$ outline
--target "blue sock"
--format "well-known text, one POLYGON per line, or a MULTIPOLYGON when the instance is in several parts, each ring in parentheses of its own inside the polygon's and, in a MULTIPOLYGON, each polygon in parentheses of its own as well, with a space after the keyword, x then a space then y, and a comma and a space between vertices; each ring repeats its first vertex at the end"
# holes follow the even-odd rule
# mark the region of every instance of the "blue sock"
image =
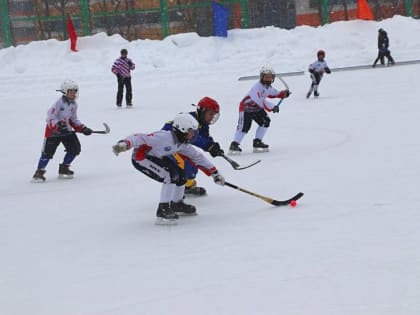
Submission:
POLYGON ((50 159, 49 158, 45 158, 41 157, 39 160, 38 166, 37 169, 45 169, 50 159))
POLYGON ((71 153, 66 153, 62 164, 66 165, 70 165, 75 158, 77 156, 71 153))

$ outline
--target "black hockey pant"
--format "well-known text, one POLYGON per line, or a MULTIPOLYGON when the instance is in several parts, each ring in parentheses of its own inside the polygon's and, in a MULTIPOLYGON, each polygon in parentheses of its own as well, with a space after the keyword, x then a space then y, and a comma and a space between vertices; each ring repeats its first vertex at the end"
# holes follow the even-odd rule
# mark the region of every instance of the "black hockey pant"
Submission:
POLYGON ((159 182, 164 183, 170 183, 175 184, 178 186, 183 186, 186 182, 184 172, 176 163, 176 162, 168 157, 159 158, 157 157, 148 155, 145 159, 141 161, 137 161, 134 159, 132 159, 132 163, 135 168, 147 176, 159 182))
POLYGON ((267 128, 270 126, 271 121, 264 109, 260 110, 255 112, 244 112, 242 113, 244 114, 239 116, 238 125, 237 129, 242 131, 242 132, 246 133, 250 130, 252 123, 252 121, 255 121, 259 126, 267 128))

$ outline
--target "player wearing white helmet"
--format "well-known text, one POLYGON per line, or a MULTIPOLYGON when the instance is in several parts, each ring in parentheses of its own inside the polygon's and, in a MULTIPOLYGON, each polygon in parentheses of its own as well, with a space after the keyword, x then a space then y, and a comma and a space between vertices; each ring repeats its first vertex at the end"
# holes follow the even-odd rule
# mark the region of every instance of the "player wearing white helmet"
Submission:
POLYGON ((80 154, 81 148, 80 142, 76 134, 76 131, 88 136, 92 134, 92 130, 84 125, 77 117, 77 110, 78 106, 76 100, 78 93, 78 87, 77 83, 71 80, 65 80, 61 85, 58 91, 63 94, 48 111, 46 121, 46 126, 42 151, 41 156, 39 160, 37 169, 32 179, 33 182, 43 182, 46 180, 45 175, 46 171, 45 169, 48 163, 53 157, 58 146, 62 143, 65 148, 66 153, 62 162, 59 166, 59 178, 73 178, 74 172, 69 168, 75 157, 80 154))
POLYGON ((174 117, 172 130, 161 130, 146 134, 142 133, 138 133, 131 135, 120 141, 113 146, 113 152, 117 155, 122 152, 133 149, 132 158, 132 164, 136 169, 152 179, 162 183, 162 187, 160 196, 160 200, 156 214, 157 218, 156 224, 170 224, 175 223, 178 218, 177 212, 181 213, 196 214, 196 209, 193 205, 185 204, 183 200, 186 179, 183 171, 174 160, 170 158, 173 154, 178 153, 187 158, 199 168, 207 175, 212 177, 217 184, 224 185, 224 180, 223 176, 219 174, 215 166, 199 151, 195 149, 191 143, 197 135, 198 125, 197 120, 188 113, 180 113, 174 117))
MULTIPOLYGON (((214 140, 210 133, 210 125, 215 124, 220 115, 220 106, 216 100, 207 96, 200 99, 196 106, 196 110, 188 113, 198 121, 198 136, 191 143, 195 146, 199 147, 206 152, 208 152, 213 157, 224 155, 224 152, 219 143, 214 140)), ((184 171, 186 179, 185 190, 185 196, 202 196, 206 195, 206 189, 197 185, 196 177, 199 169, 196 167, 185 158, 176 153, 173 157, 184 171)), ((172 130, 173 126, 173 121, 169 121, 163 126, 162 130, 172 130)))
POLYGON ((255 83, 247 94, 242 100, 239 105, 239 116, 237 129, 229 149, 231 154, 239 154, 242 150, 239 146, 244 137, 251 127, 253 121, 255 121, 258 125, 253 143, 254 152, 267 152, 269 146, 262 141, 270 124, 270 119, 266 112, 279 113, 279 107, 266 99, 269 98, 279 98, 283 99, 289 97, 290 93, 288 89, 280 91, 271 86, 275 79, 275 72, 270 66, 263 66, 260 71, 260 78, 259 82, 255 83))

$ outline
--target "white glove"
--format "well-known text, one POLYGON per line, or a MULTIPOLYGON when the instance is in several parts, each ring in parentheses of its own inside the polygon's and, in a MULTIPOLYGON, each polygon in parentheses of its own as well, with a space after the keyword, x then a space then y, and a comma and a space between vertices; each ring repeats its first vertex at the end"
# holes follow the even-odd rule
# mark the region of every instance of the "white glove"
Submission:
POLYGON ((120 153, 128 150, 128 144, 124 141, 119 141, 118 143, 112 146, 112 149, 115 155, 118 156, 119 154, 120 153))
POLYGON ((222 186, 225 184, 225 178, 217 171, 215 172, 211 175, 215 183, 222 186))

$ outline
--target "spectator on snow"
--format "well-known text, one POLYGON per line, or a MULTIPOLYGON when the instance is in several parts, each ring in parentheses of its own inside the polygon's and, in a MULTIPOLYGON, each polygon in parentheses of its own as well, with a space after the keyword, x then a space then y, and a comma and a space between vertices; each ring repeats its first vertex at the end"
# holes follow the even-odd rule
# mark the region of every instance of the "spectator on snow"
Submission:
POLYGON ((122 105, 124 85, 126 89, 126 95, 125 99, 127 108, 132 106, 132 94, 131 75, 130 71, 135 69, 135 64, 131 59, 127 57, 128 53, 127 49, 121 49, 121 55, 118 59, 117 58, 112 66, 111 72, 115 74, 117 78, 118 86, 116 101, 116 105, 120 108, 122 105))
POLYGON ((391 55, 389 48, 389 39, 386 31, 381 28, 378 31, 378 55, 373 64, 373 67, 376 67, 376 64, 379 60, 382 66, 385 62, 384 58, 386 57, 388 61, 388 65, 392 65, 396 63, 395 62, 391 55))

